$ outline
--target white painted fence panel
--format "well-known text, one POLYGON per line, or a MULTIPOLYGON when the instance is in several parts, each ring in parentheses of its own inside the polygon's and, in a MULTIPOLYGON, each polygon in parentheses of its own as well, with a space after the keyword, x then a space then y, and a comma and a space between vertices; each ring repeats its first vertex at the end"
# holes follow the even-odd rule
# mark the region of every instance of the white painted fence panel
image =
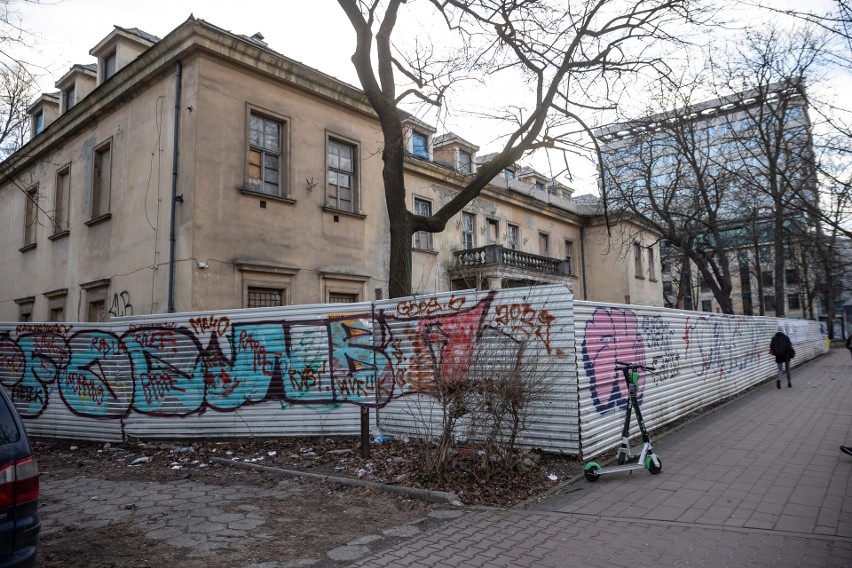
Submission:
MULTIPOLYGON (((539 394, 533 417, 517 441, 522 445, 575 454, 579 451, 578 414, 573 334, 572 295, 563 285, 493 291, 464 291, 376 303, 377 320, 386 322, 386 328, 377 324, 376 344, 392 342, 391 361, 397 361, 396 374, 398 385, 404 389, 402 398, 378 410, 378 424, 384 433, 434 439, 440 433, 443 414, 440 403, 434 395, 434 385, 451 385, 454 380, 467 375, 481 381, 518 371, 539 394)), ((465 421, 457 433, 461 437, 481 437, 477 422, 465 421)))
MULTIPOLYGON (((0 323, 0 378, 33 435, 114 442, 126 437, 171 439, 335 435, 356 435, 360 430, 360 408, 369 406, 372 420, 387 432, 411 436, 435 436, 441 420, 437 389, 467 375, 481 381, 520 373, 542 388, 534 415, 517 441, 522 445, 590 457, 618 445, 626 396, 623 378, 614 376, 614 360, 636 362, 657 367, 653 373, 641 373, 640 402, 648 427, 655 428, 740 392, 776 373, 767 345, 780 322, 795 344, 798 364, 823 353, 826 348, 817 322, 711 314, 635 306, 613 306, 574 301, 563 285, 493 291, 466 291, 361 304, 334 304, 128 317, 105 323, 0 323)), ((468 420, 457 433, 463 437, 481 437, 480 422, 468 420)))
MULTIPOLYGON (((694 411, 730 397, 776 373, 775 359, 768 354, 769 343, 780 322, 791 338, 797 351, 795 362, 803 362, 825 351, 817 322, 759 317, 735 316, 627 305, 602 305, 586 302, 575 302, 575 314, 582 449, 581 455, 585 460, 619 445, 627 401, 626 385, 622 374, 615 371, 615 361, 653 366, 654 372, 640 371, 638 397, 646 427, 653 429, 674 421, 694 411)), ((630 434, 637 435, 639 430, 634 417, 630 434)))

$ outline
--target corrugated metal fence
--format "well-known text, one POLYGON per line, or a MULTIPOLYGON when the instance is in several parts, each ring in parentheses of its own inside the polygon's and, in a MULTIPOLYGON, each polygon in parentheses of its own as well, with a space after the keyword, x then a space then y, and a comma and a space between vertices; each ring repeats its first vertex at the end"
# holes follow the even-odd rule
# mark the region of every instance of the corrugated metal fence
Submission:
MULTIPOLYGON (((200 438, 355 435, 360 431, 360 408, 369 406, 372 422, 387 433, 428 437, 440 429, 443 416, 440 393, 451 390, 457 378, 468 376, 486 381, 521 373, 535 389, 535 412, 519 440, 521 444, 588 458, 618 443, 625 395, 612 369, 614 359, 653 364, 658 370, 644 377, 640 391, 647 424, 656 427, 746 388, 774 373, 774 363, 765 351, 777 324, 772 318, 737 317, 632 306, 603 306, 574 301, 566 287, 548 286, 496 291, 464 291, 368 303, 301 306, 129 317, 102 324, 70 323, 0 323, 0 379, 35 436, 118 442, 125 438, 200 438)), ((797 363, 823 353, 824 346, 816 323, 783 320, 798 352, 797 363)), ((459 435, 476 436, 476 420, 468 421, 459 435)))

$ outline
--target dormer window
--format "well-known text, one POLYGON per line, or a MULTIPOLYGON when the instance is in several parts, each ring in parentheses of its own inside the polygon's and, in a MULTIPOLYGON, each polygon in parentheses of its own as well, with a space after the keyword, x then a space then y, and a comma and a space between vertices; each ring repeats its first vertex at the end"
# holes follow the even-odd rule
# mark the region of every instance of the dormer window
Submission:
POLYGON ((44 130, 44 110, 39 110, 33 117, 33 136, 37 135, 44 130))
POLYGON ((116 72, 116 51, 112 51, 112 52, 105 56, 103 60, 103 80, 106 80, 113 76, 116 72))
POLYGON ((75 85, 72 84, 70 87, 66 88, 63 92, 62 98, 65 112, 69 111, 75 105, 76 101, 76 94, 75 85))
POLYGON ((412 133, 412 154, 417 157, 425 159, 429 159, 428 136, 425 134, 414 130, 412 133))
POLYGON ((470 152, 459 149, 459 159, 458 168, 459 172, 465 174, 469 174, 473 173, 472 166, 472 155, 470 152))
POLYGON ((502 175, 505 179, 510 180, 515 179, 515 171, 508 168, 505 168, 502 173, 502 175))
POLYGON ((543 183, 540 181, 535 181, 534 183, 534 187, 539 191, 543 192, 545 191, 545 187, 543 183))

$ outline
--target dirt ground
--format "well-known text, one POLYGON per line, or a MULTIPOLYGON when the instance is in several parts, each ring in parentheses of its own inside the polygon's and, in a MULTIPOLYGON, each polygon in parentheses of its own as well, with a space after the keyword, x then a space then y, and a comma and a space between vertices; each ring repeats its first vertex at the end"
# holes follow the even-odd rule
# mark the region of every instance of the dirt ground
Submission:
POLYGON ((156 442, 115 445, 43 440, 34 441, 43 485, 55 480, 78 476, 121 482, 191 480, 198 483, 229 487, 251 485, 287 493, 286 499, 271 499, 258 504, 270 518, 286 520, 276 527, 263 527, 272 538, 236 553, 224 551, 215 558, 189 558, 179 549, 146 538, 134 523, 124 521, 100 528, 79 528, 71 521, 57 531, 45 531, 40 539, 38 568, 111 567, 180 565, 185 568, 246 565, 273 561, 281 565, 301 559, 318 557, 317 551, 331 550, 361 536, 421 519, 434 509, 452 509, 451 505, 428 502, 385 492, 302 479, 221 463, 212 458, 261 465, 455 493, 466 505, 511 506, 542 493, 582 471, 582 465, 575 460, 552 455, 528 454, 519 472, 485 481, 475 475, 480 458, 474 449, 461 450, 447 483, 424 477, 420 451, 416 445, 395 440, 370 445, 370 459, 362 460, 358 438, 336 439, 293 439, 228 441, 156 442))

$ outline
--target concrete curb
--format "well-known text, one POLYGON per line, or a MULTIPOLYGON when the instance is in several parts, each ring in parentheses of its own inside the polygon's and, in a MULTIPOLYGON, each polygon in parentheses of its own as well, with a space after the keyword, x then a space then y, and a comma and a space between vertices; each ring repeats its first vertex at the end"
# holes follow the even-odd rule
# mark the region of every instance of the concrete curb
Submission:
POLYGON ((404 495, 409 497, 431 502, 446 503, 455 506, 465 506, 454 493, 427 490, 400 485, 392 485, 356 479, 326 475, 261 465, 223 458, 214 457, 209 461, 293 477, 299 477, 324 482, 347 486, 363 487, 404 495))

